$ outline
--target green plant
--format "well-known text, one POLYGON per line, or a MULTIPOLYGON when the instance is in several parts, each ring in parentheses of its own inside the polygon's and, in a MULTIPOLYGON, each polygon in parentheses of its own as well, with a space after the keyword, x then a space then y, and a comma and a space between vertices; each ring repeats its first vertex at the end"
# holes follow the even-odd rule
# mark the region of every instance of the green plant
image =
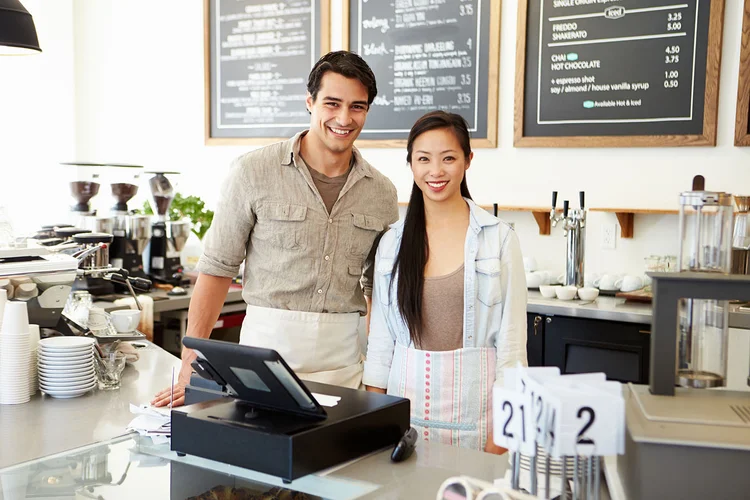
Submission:
MULTIPOLYGON (((205 202, 198 196, 192 196, 183 197, 180 193, 176 193, 169 210, 168 217, 170 221, 177 221, 187 217, 192 222, 192 232, 202 240, 211 224, 214 216, 214 212, 205 208, 205 202)), ((144 201, 143 213, 147 215, 153 215, 150 203, 144 201)))

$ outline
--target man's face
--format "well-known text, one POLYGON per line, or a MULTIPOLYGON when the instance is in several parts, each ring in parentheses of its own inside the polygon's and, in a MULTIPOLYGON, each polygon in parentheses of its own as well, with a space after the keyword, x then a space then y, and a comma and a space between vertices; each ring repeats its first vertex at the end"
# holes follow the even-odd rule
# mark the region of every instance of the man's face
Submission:
POLYGON ((317 97, 314 101, 309 93, 306 100, 307 107, 311 114, 311 122, 310 131, 321 144, 333 153, 341 153, 351 150, 354 142, 364 126, 368 109, 368 93, 366 88, 358 79, 348 78, 330 71, 323 75, 317 97))

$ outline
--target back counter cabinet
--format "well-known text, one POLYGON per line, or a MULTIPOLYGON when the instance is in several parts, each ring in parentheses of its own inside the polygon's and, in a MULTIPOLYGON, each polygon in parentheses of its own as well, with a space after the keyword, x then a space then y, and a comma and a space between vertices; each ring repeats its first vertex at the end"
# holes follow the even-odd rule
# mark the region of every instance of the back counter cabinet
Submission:
POLYGON ((650 349, 650 325, 556 316, 551 316, 529 313, 527 317, 527 353, 529 366, 557 366, 563 374, 598 372, 604 372, 609 380, 642 384, 647 384, 650 349))

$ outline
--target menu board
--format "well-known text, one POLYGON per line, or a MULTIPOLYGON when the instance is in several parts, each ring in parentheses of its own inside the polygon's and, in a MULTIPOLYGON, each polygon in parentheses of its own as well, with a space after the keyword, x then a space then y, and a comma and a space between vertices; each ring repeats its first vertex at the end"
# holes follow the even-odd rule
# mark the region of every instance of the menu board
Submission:
POLYGON ((520 146, 634 146, 715 145, 719 66, 724 1, 705 0, 523 0, 520 10, 519 28, 518 73, 516 96, 515 145, 520 146))
POLYGON ((735 146, 750 146, 750 34, 750 0, 745 0, 744 5, 741 44, 738 88, 737 104, 735 126, 735 146))
POLYGON ((364 146, 402 147, 410 129, 417 119, 430 111, 443 110, 462 115, 467 120, 474 147, 497 147, 497 116, 500 2, 496 0, 346 0, 344 16, 344 45, 364 58, 376 76, 378 95, 370 110, 358 144, 364 146))
POLYGON ((273 142, 290 137, 299 131, 309 127, 309 116, 305 104, 307 79, 309 72, 321 55, 329 51, 330 0, 204 0, 205 19, 206 109, 206 143, 211 144, 239 143, 260 144, 273 142))

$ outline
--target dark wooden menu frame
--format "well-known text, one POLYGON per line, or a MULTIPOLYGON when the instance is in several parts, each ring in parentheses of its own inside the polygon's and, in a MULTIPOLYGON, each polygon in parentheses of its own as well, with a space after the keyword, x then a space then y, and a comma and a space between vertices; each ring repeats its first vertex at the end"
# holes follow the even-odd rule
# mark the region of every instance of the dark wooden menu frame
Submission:
POLYGON ((748 122, 750 111, 750 0, 744 0, 744 6, 741 44, 736 115, 735 124, 735 146, 750 146, 750 134, 748 131, 748 122))
MULTIPOLYGON (((210 2, 215 0, 204 0, 204 109, 204 136, 206 145, 266 145, 285 140, 290 137, 247 137, 235 138, 211 137, 211 84, 210 39, 211 35, 210 24, 210 2)), ((311 0, 314 8, 316 2, 320 4, 320 36, 321 40, 320 47, 320 56, 329 52, 331 43, 331 0, 311 0)))
MULTIPOLYGON (((489 48, 487 129, 487 137, 471 138, 471 148, 496 148, 498 144, 498 112, 499 90, 499 67, 502 0, 491 0, 489 35, 489 48)), ((358 139, 356 143, 357 147, 366 148, 406 148, 407 139, 358 139)), ((342 45, 345 50, 350 50, 350 15, 351 11, 350 4, 352 0, 343 0, 342 23, 342 45)))
MULTIPOLYGON (((526 49, 528 2, 533 0, 519 0, 517 28, 516 70, 515 77, 514 140, 514 147, 657 147, 680 146, 716 146, 719 84, 725 0, 711 0, 706 67, 706 82, 704 96, 704 110, 703 133, 694 135, 586 136, 568 136, 540 137, 523 135, 524 121, 526 49)), ((745 118, 747 121, 747 107, 745 107, 745 118)), ((747 20, 747 0, 746 4, 745 12, 747 20)), ((743 51, 745 35, 743 30, 743 51)))

